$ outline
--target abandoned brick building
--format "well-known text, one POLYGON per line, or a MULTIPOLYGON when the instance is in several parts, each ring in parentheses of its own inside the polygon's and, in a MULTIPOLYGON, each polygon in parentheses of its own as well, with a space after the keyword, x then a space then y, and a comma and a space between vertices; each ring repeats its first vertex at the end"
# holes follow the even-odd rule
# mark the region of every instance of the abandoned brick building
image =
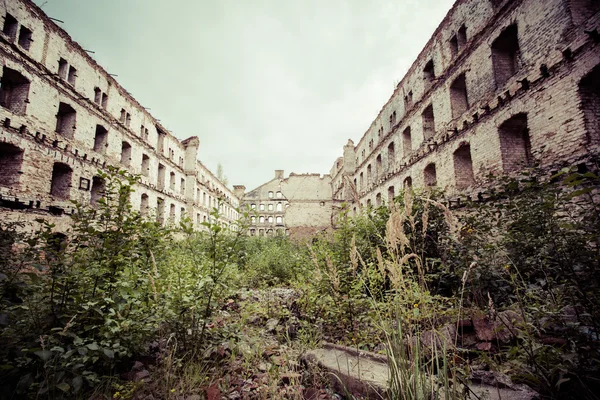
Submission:
POLYGON ((0 87, 0 209, 4 219, 35 219, 42 214, 60 226, 67 223, 73 200, 95 203, 104 187, 96 171, 114 164, 142 176, 133 199, 133 206, 145 213, 155 212, 159 220, 176 222, 185 214, 199 227, 209 217, 209 208, 220 204, 223 225, 236 220, 240 201, 256 212, 249 234, 312 232, 330 227, 333 212, 345 201, 358 213, 362 206, 385 204, 407 186, 439 186, 451 196, 477 196, 492 176, 517 173, 528 166, 538 165, 552 171, 569 164, 584 167, 597 158, 600 141, 600 27, 600 2, 596 0, 457 0, 357 145, 350 139, 328 175, 291 173, 287 179, 279 170, 274 179, 249 192, 237 185, 233 193, 197 160, 200 139, 177 140, 74 41, 29 0, 1 2, 0 56, 2 60, 0 87))
POLYGON ((538 165, 551 171, 565 165, 579 165, 585 169, 585 163, 597 158, 600 139, 600 53, 598 49, 600 38, 600 2, 596 0, 460 0, 455 3, 357 145, 349 141, 331 169, 333 196, 336 202, 348 202, 356 213, 362 206, 384 204, 406 186, 440 186, 451 196, 477 196, 489 176, 516 173, 525 167, 538 165))
POLYGON ((177 223, 185 214, 199 227, 210 218, 209 209, 219 206, 222 214, 221 223, 227 226, 238 217, 239 199, 198 160, 199 139, 195 136, 181 142, 173 136, 75 42, 34 4, 27 0, 16 0, 0 3, 0 15, 3 19, 0 37, 1 78, 0 85, 0 211, 4 220, 22 220, 31 222, 41 216, 56 224, 59 230, 66 229, 69 219, 64 216, 73 210, 72 200, 94 204, 104 190, 104 183, 97 173, 111 164, 142 176, 132 199, 133 206, 145 214, 154 212, 159 221, 177 223))
POLYGON ((297 238, 309 236, 332 226, 332 203, 331 180, 330 175, 310 174, 298 174, 292 173, 285 179, 283 170, 275 170, 275 175, 273 179, 247 193, 244 186, 235 186, 237 196, 242 200, 242 204, 252 212, 248 234, 252 236, 277 235, 285 234, 297 238))

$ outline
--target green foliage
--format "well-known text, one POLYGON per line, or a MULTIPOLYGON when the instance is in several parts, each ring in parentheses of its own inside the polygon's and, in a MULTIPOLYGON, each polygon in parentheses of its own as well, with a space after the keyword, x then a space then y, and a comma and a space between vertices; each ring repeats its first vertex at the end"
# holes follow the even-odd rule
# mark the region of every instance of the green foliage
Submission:
POLYGON ((251 287, 288 286, 297 281, 302 279, 310 262, 306 247, 291 241, 285 236, 277 236, 273 237, 250 237, 246 239, 244 247, 245 261, 242 267, 244 271, 247 285, 251 287))
POLYGON ((137 177, 115 169, 109 169, 108 173, 98 172, 105 185, 105 192, 95 208, 88 208, 76 203, 71 231, 66 236, 54 232, 54 226, 42 221, 42 230, 34 235, 26 235, 13 224, 2 225, 0 232, 0 249, 5 256, 0 258, 1 317, 3 322, 0 337, 4 346, 0 350, 1 380, 9 384, 2 389, 22 394, 35 393, 37 397, 55 398, 84 396, 85 390, 102 384, 103 377, 112 375, 133 358, 153 350, 169 354, 177 348, 178 360, 185 356, 193 358, 212 345, 210 339, 218 332, 209 332, 209 321, 219 301, 234 288, 229 281, 239 253, 237 246, 243 226, 235 233, 225 229, 218 223, 218 209, 213 209, 210 223, 205 224, 207 233, 194 232, 189 224, 182 224, 181 230, 187 236, 181 240, 173 240, 170 232, 155 222, 144 220, 131 206, 130 199, 137 177))

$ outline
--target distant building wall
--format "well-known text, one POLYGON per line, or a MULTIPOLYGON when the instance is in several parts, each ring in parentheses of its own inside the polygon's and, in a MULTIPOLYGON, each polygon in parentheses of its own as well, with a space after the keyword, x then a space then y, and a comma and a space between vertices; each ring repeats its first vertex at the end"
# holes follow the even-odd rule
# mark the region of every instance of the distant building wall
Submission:
POLYGON ((244 207, 254 212, 248 234, 257 236, 266 235, 286 234, 296 237, 303 237, 308 236, 331 227, 332 205, 331 176, 327 175, 322 176, 318 174, 297 174, 291 173, 288 178, 283 178, 283 171, 277 169, 274 179, 245 194, 242 201, 244 207))

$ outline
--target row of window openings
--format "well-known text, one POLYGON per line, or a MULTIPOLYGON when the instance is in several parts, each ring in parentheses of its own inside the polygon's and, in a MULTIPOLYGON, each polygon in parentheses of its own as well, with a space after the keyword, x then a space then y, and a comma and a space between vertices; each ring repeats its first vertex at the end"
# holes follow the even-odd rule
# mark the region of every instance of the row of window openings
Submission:
POLYGON ((250 229, 249 232, 250 232, 250 236, 256 236, 257 230, 259 236, 265 236, 265 234, 269 236, 273 235, 275 233, 278 235, 286 234, 284 235, 289 236, 290 232, 286 229, 284 232, 282 229, 276 229, 275 231, 272 229, 266 229, 268 230, 260 229, 258 230, 254 229, 250 229))
MULTIPOLYGON (((29 89, 29 81, 16 71, 12 70, 12 74, 3 73, 2 86, 7 88, 3 96, 2 106, 10 109, 17 114, 23 114, 25 111, 25 105, 29 89), (14 92, 14 96, 10 96, 10 92, 14 92)), ((77 70, 73 65, 69 65, 68 61, 61 57, 58 62, 58 76, 73 86, 75 85, 77 76, 77 70)), ((3 33, 10 37, 12 42, 17 38, 18 22, 13 16, 7 13, 4 20, 3 33)), ((29 50, 32 39, 32 32, 24 26, 20 27, 18 39, 18 44, 26 50, 29 50)), ((108 97, 107 93, 103 92, 97 86, 94 90, 94 102, 104 108, 107 108, 108 97)), ((120 122, 129 127, 131 120, 131 114, 124 109, 121 109, 120 122)), ((143 138, 148 141, 148 130, 142 126, 141 133, 143 138)))
MULTIPOLYGON (((527 116, 524 112, 514 116, 503 123, 498 129, 500 144, 500 151, 503 169, 507 173, 519 170, 532 164, 533 159, 529 134, 527 123, 527 116)), ((469 144, 462 144, 453 154, 455 181, 457 188, 465 188, 475 183, 471 154, 471 149, 469 144)), ((435 186, 437 183, 437 178, 436 167, 434 163, 430 163, 425 168, 423 172, 423 180, 425 186, 435 186)), ((362 171, 359 177, 359 190, 365 189, 364 176, 362 171)), ((367 168, 367 184, 371 183, 371 168, 370 164, 367 168)), ((405 180, 405 186, 410 186, 412 183, 411 177, 405 180)), ((358 182, 354 179, 355 187, 358 182)))
MULTIPOLYGON (((266 208, 268 211, 278 211, 283 211, 283 204, 278 202, 275 206, 275 208, 273 204, 268 204, 265 208, 265 204, 259 204, 259 211, 265 211, 266 208)), ((254 203, 250 205, 251 210, 256 210, 256 203, 255 205, 254 203)), ((289 205, 290 204, 286 204, 286 209, 289 205)))
MULTIPOLYGON (((217 223, 222 226, 229 227, 229 225, 224 222, 219 222, 210 216, 204 215, 197 213, 196 216, 196 221, 199 226, 203 222, 213 223, 217 223)), ((161 198, 157 198, 157 205, 156 209, 157 213, 156 217, 158 222, 162 223, 164 222, 165 206, 165 201, 161 198)), ((146 194, 142 194, 141 197, 140 214, 146 217, 149 213, 149 196, 146 194)), ((169 211, 169 219, 171 222, 175 222, 176 204, 170 204, 169 211)), ((186 216, 186 211, 184 207, 180 207, 180 218, 182 219, 186 216)))
MULTIPOLYGON (((518 36, 517 25, 513 24, 503 30, 499 36, 493 41, 491 47, 494 76, 496 87, 501 87, 520 69, 520 50, 518 36)), ((463 73, 456 78, 450 86, 450 98, 452 114, 452 118, 456 118, 463 114, 469 107, 465 74, 463 73)), ((424 111, 422 115, 424 136, 425 141, 434 135, 435 120, 431 103, 424 111)), ((463 25, 451 40, 454 56, 466 43, 466 27, 463 25)), ((433 60, 431 60, 424 66, 423 77, 425 84, 425 92, 431 86, 436 79, 433 60)), ((395 110, 389 115, 390 131, 395 126, 397 118, 395 110)), ((412 104, 412 90, 405 97, 405 110, 412 104)), ((371 139, 368 143, 368 150, 372 151, 375 142, 371 139)), ((383 136, 383 127, 379 127, 378 134, 379 139, 383 136)), ((365 157, 365 148, 361 154, 363 160, 365 157)))
POLYGON ((253 224, 260 223, 272 223, 274 222, 279 225, 283 224, 283 217, 281 216, 274 217, 270 216, 269 217, 259 216, 258 218, 253 216, 252 218, 251 216, 251 223, 253 224))
POLYGON ((19 30, 19 25, 18 21, 15 17, 8 13, 4 17, 3 33, 10 38, 10 41, 13 42, 17 40, 18 45, 25 50, 29 51, 32 41, 33 43, 32 35, 32 31, 26 27, 22 25, 19 30), (18 33, 18 41, 17 38, 17 31, 18 33))
MULTIPOLYGON (((30 81, 18 72, 7 67, 3 67, 3 74, 0 80, 0 106, 8 109, 17 114, 24 114, 26 110, 26 105, 28 102, 28 95, 30 87, 30 81)), ((76 111, 69 104, 60 102, 57 114, 56 132, 68 138, 73 138, 76 128, 76 111)), ((94 151, 101 153, 105 153, 108 142, 108 130, 101 125, 97 125, 96 128, 94 142, 94 151)), ((123 142, 121 162, 128 166, 131 154, 131 146, 128 142, 123 142)), ((122 110, 121 115, 127 123, 130 119, 130 114, 122 110)), ((175 152, 170 147, 169 152, 169 156, 173 161, 175 152)), ((183 157, 179 157, 179 165, 182 166, 184 161, 183 157)), ((144 130, 147 136, 148 130, 142 126, 142 130, 144 130)), ((160 138, 164 140, 164 135, 159 135, 160 138)))

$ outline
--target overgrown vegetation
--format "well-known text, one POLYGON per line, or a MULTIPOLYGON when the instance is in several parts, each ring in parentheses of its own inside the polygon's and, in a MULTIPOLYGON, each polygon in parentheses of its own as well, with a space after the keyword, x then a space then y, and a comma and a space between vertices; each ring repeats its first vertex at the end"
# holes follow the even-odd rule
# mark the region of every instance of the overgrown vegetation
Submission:
POLYGON ((467 397, 469 379, 474 369, 491 369, 509 374, 515 382, 526 383, 547 398, 595 399, 600 387, 599 343, 600 211, 596 174, 567 169, 545 182, 533 172, 528 179, 499 181, 500 190, 491 198, 450 210, 442 192, 433 191, 406 191, 391 206, 374 209, 352 218, 345 209, 338 216, 338 229, 301 244, 284 237, 246 237, 245 217, 230 230, 219 225, 219 209, 215 208, 203 231, 194 231, 189 221, 165 228, 133 211, 129 200, 136 177, 115 169, 101 176, 106 183, 106 195, 93 210, 77 204, 71 231, 65 236, 54 233, 54 226, 44 223, 41 230, 31 235, 17 223, 0 223, 0 391, 1 398, 137 398, 151 393, 155 398, 173 399, 198 394, 210 400, 234 391, 249 398, 303 398, 303 392, 322 389, 323 380, 298 373, 297 354, 323 340, 387 354, 391 366, 390 395, 394 399, 457 398, 467 397))

